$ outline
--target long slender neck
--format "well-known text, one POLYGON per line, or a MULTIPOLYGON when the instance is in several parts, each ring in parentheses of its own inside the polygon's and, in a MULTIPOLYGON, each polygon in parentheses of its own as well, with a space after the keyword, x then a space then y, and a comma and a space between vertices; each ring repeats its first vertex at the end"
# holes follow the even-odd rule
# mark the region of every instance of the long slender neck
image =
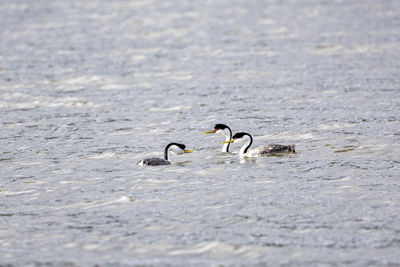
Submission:
POLYGON ((168 161, 170 160, 168 158, 169 154, 169 150, 172 144, 169 144, 165 147, 164 152, 164 159, 168 161))
POLYGON ((240 150, 239 155, 242 158, 244 158, 253 141, 253 139, 251 135, 249 134, 247 134, 245 135, 249 137, 247 142, 244 144, 240 150))
MULTIPOLYGON (((221 152, 225 152, 228 153, 229 151, 229 149, 230 143, 225 143, 222 148, 221 152)), ((232 140, 232 132, 230 128, 228 126, 227 128, 229 131, 229 135, 225 135, 226 138, 225 141, 229 141, 232 140)))

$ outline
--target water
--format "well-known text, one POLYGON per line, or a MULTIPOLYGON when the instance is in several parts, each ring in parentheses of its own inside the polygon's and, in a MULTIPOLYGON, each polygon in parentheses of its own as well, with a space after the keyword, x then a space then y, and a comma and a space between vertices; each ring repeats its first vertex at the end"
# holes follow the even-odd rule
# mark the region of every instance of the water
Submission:
POLYGON ((0 4, 0 152, 0 263, 15 265, 231 265, 399 265, 400 231, 399 143, 400 135, 399 46, 400 5, 399 1, 274 1, 112 1, 90 0, 85 1, 3 0, 0 4), (279 157, 264 157, 241 165, 237 156, 220 154, 222 137, 201 134, 211 129, 215 123, 226 123, 234 130, 253 133, 256 147, 268 143, 296 144, 298 154, 279 157), (196 153, 173 157, 175 165, 141 168, 135 163, 146 156, 161 156, 165 145, 171 141, 184 143, 196 153))

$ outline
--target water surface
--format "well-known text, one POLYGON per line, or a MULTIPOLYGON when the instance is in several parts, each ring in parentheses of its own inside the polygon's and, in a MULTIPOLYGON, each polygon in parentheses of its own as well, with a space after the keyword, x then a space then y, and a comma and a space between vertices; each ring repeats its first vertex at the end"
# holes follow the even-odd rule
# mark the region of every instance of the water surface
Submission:
MULTIPOLYGON (((374 1, 225 1, 85 1, 3 0, 0 4, 0 220, 0 263, 16 265, 216 265, 220 264, 257 265, 399 265, 400 231, 399 156, 400 126, 399 55, 400 3, 394 0, 374 1), (222 138, 201 133, 212 129, 214 123, 226 123, 235 131, 245 131, 253 134, 255 147, 269 143, 296 144, 298 154, 279 157, 263 157, 242 165, 236 155, 219 154, 222 138), (169 166, 138 168, 135 163, 146 156, 161 156, 165 145, 172 141, 184 143, 196 153, 172 158, 175 164, 169 166)), ((240 146, 232 145, 233 152, 240 146)))

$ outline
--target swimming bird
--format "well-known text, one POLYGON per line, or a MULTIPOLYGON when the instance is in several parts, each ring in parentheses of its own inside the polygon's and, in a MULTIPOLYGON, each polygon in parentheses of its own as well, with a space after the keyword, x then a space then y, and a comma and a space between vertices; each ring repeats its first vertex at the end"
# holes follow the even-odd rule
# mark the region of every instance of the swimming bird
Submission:
POLYGON ((184 144, 174 143, 170 143, 165 147, 164 152, 164 159, 156 157, 152 158, 145 158, 138 162, 138 166, 142 166, 149 165, 153 166, 158 165, 168 165, 172 163, 169 160, 169 152, 171 152, 176 155, 181 155, 184 153, 191 153, 194 151, 190 150, 185 150, 186 146, 184 144))
POLYGON ((270 154, 288 152, 295 152, 295 145, 287 145, 271 144, 253 149, 249 150, 249 149, 253 142, 253 138, 252 137, 249 133, 244 132, 241 132, 234 134, 231 140, 223 142, 224 143, 244 143, 244 144, 240 150, 239 154, 240 158, 251 157, 258 157, 270 154))
MULTIPOLYGON (((216 124, 215 123, 214 130, 206 132, 203 133, 206 134, 215 133, 219 135, 225 136, 225 141, 228 141, 232 139, 232 132, 230 128, 227 125, 223 124, 216 124)), ((221 152, 225 152, 228 153, 229 151, 229 149, 230 143, 224 143, 221 152)))

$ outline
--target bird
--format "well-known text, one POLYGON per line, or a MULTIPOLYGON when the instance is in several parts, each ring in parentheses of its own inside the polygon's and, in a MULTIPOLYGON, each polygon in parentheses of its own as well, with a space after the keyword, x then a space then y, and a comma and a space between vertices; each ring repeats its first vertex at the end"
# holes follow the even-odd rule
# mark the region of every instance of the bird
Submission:
POLYGON ((243 132, 238 133, 234 134, 231 140, 222 143, 245 143, 240 150, 239 155, 240 158, 250 157, 257 157, 264 156, 269 154, 289 152, 295 153, 295 144, 289 145, 269 144, 265 146, 260 147, 253 149, 249 149, 253 142, 253 138, 249 133, 243 132))
POLYGON ((150 158, 145 158, 141 160, 138 162, 138 166, 144 166, 151 165, 149 166, 164 165, 170 165, 171 163, 169 160, 169 152, 171 152, 176 155, 181 155, 184 153, 191 153, 195 151, 184 149, 187 147, 183 144, 177 143, 170 143, 165 147, 164 152, 164 159, 158 157, 150 158))
MULTIPOLYGON (((232 132, 230 128, 227 125, 223 124, 215 124, 214 129, 215 130, 204 132, 204 134, 208 134, 215 133, 219 135, 225 136, 225 141, 228 141, 232 139, 232 132)), ((224 143, 221 152, 225 152, 228 153, 229 151, 229 149, 230 143, 224 143)))

